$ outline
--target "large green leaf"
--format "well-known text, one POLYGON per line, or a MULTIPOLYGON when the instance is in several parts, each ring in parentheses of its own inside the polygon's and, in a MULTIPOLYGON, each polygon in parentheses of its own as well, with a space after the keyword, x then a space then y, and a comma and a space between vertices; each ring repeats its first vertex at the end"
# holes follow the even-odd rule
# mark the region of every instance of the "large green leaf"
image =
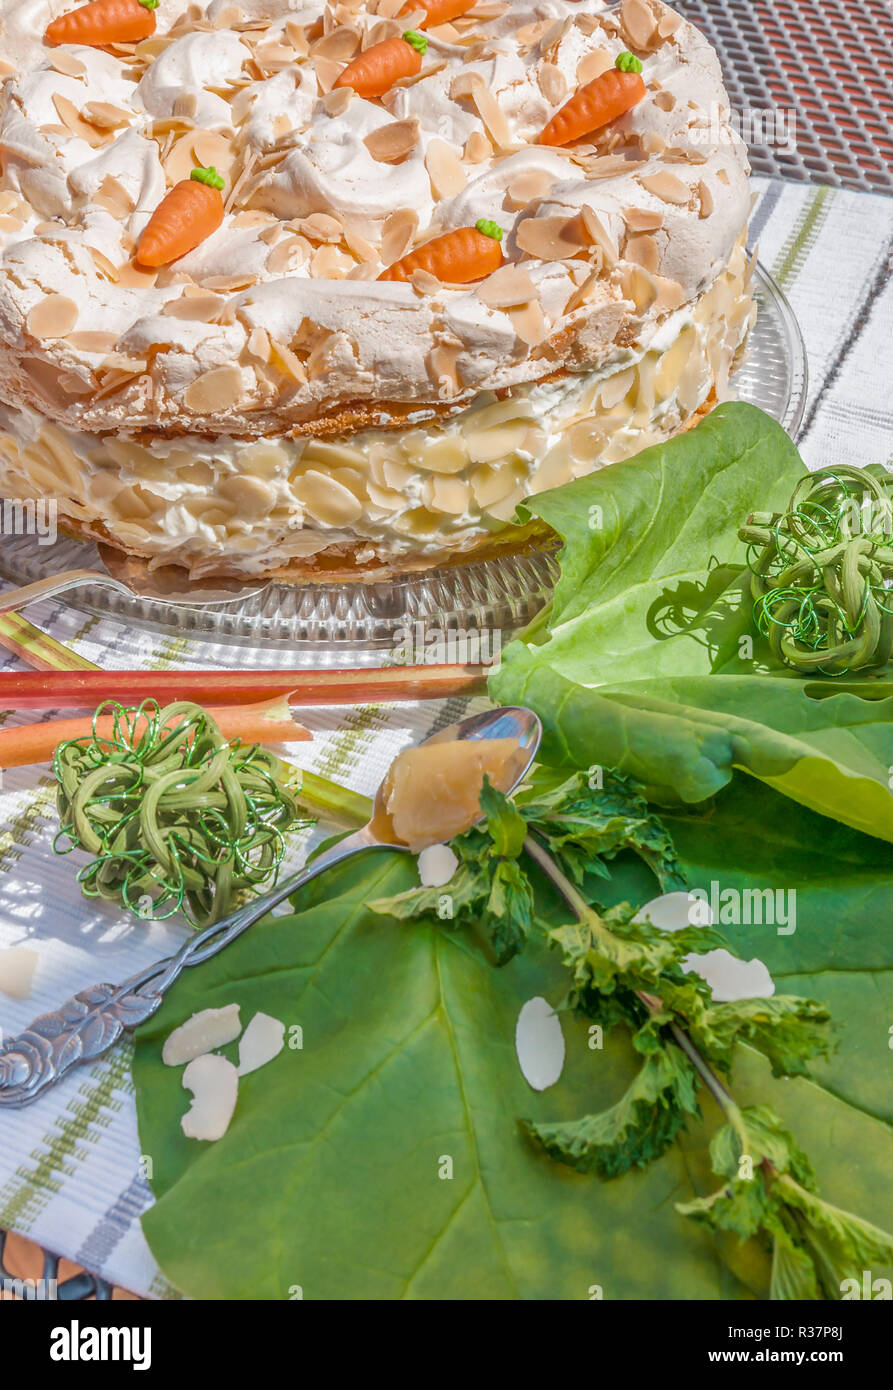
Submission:
POLYGON ((753 632, 744 550, 736 531, 750 508, 782 509, 804 468, 791 441, 775 422, 754 407, 734 403, 720 407, 692 432, 526 504, 562 535, 561 576, 552 605, 504 654, 501 667, 491 678, 491 693, 499 702, 530 705, 544 722, 546 760, 575 767, 608 765, 635 777, 662 803, 701 801, 719 791, 739 769, 759 778, 796 802, 880 838, 893 841, 893 796, 889 785, 893 754, 893 688, 887 682, 851 680, 838 691, 832 681, 804 681, 769 664, 765 644, 753 632))
POLYGON ((812 1063, 811 1072, 824 1087, 868 1113, 893 1123, 893 1054, 890 1031, 893 1020, 893 942, 888 926, 893 919, 893 847, 790 804, 759 783, 740 779, 724 790, 705 814, 678 813, 665 816, 679 853, 683 871, 691 887, 743 890, 759 886, 796 894, 795 932, 788 934, 767 921, 718 927, 735 953, 746 959, 755 956, 766 962, 780 991, 821 999, 829 1008, 836 1025, 837 1048, 828 1059, 812 1063))
MULTIPOLYGON (((621 1028, 609 1034, 603 1051, 590 1049, 586 1025, 563 1014, 568 1060, 558 1085, 539 1095, 526 1086, 514 1055, 514 1026, 522 1003, 537 993, 557 1003, 567 985, 556 958, 535 941, 504 969, 493 968, 471 934, 439 924, 399 924, 368 913, 366 902, 404 890, 415 877, 411 862, 391 856, 349 864, 305 892, 296 916, 269 919, 210 963, 185 973, 157 1017, 137 1033, 135 1068, 142 1153, 152 1158, 156 1205, 143 1217, 147 1239, 166 1276, 188 1295, 217 1298, 287 1298, 298 1285, 306 1298, 586 1299, 597 1284, 607 1298, 736 1298, 766 1295, 770 1271, 761 1251, 714 1241, 675 1211, 673 1203, 713 1189, 705 1146, 718 1117, 692 1128, 659 1162, 606 1184, 555 1163, 525 1138, 516 1120, 568 1121, 620 1099, 640 1064, 621 1028), (162 1066, 160 1049, 167 1034, 197 1009, 239 1001, 244 1024, 260 1009, 303 1029, 303 1045, 242 1080, 236 1113, 228 1134, 215 1145, 185 1140, 179 1122, 188 1102, 179 1071, 162 1066), (453 1177, 439 1178, 445 1155, 453 1160, 453 1177)), ((740 1049, 735 1082, 744 1102, 773 1104, 810 1150, 826 1197, 893 1225, 893 1132, 881 1120, 809 1081, 774 1082, 759 1058, 740 1049)))
POLYGON ((672 1204, 686 1187, 682 1155, 614 1186, 609 1199, 596 1182, 554 1163, 524 1138, 516 1120, 583 1113, 597 1090, 623 1092, 637 1067, 622 1031, 601 1051, 589 1050, 586 1027, 565 1017, 568 1061, 559 1085, 540 1096, 526 1087, 514 1053, 514 1028, 522 1002, 539 993, 557 1003, 566 985, 556 955, 535 946, 501 970, 490 965, 469 935, 437 926, 401 925, 367 912, 366 901, 404 890, 415 877, 413 866, 391 856, 333 872, 294 918, 271 918, 212 962, 186 973, 156 1018, 137 1034, 135 1068, 142 1151, 152 1158, 157 1203, 143 1219, 147 1239, 169 1280, 196 1297, 285 1298, 296 1284, 307 1298, 586 1298, 595 1283, 610 1297, 718 1296, 719 1288, 711 1241, 682 1222, 672 1204), (178 1123, 188 1101, 179 1072, 161 1065, 162 1039, 196 1009, 240 1002, 244 1024, 259 1009, 303 1028, 303 1044, 242 1081, 237 1111, 226 1138, 212 1145, 185 1140, 178 1123), (673 1263, 655 1267, 649 1252, 673 1247, 673 1263), (453 1178, 437 1176, 444 1155, 453 1160, 453 1178))

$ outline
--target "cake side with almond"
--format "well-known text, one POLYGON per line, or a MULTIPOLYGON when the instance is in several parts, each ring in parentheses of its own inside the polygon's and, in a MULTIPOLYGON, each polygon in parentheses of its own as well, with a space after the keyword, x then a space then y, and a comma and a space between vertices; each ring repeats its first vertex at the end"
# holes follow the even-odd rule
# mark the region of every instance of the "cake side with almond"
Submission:
POLYGON ((448 21, 396 0, 289 7, 286 0, 217 1, 182 12, 161 0, 150 36, 93 46, 44 38, 60 7, 37 0, 3 0, 0 76, 0 488, 5 495, 55 497, 67 526, 155 562, 184 564, 196 576, 214 572, 365 575, 433 565, 500 541, 519 501, 674 434, 720 397, 754 314, 744 236, 749 206, 747 153, 731 126, 717 58, 702 34, 658 0, 628 0, 607 10, 589 0, 457 5, 448 21))

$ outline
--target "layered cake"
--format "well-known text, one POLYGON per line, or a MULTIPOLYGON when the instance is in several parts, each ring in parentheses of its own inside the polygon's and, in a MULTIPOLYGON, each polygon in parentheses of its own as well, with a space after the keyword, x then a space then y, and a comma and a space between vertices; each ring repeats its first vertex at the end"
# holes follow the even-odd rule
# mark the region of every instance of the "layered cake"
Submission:
POLYGON ((754 314, 744 237, 749 208, 747 153, 732 127, 718 59, 703 34, 658 0, 496 2, 232 0, 102 0, 85 10, 63 0, 0 0, 0 495, 55 499, 61 526, 148 561, 208 573, 366 578, 451 562, 518 539, 511 523, 519 502, 680 432, 721 396, 754 314))

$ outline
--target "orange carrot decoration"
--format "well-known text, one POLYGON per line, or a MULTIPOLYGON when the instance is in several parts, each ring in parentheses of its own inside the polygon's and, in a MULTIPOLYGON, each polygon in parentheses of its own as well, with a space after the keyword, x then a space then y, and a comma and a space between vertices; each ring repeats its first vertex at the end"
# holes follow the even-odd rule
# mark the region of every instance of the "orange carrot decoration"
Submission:
POLYGON ((497 270, 504 263, 500 244, 503 233, 499 225, 486 219, 479 219, 475 226, 454 230, 432 240, 400 259, 380 276, 378 280, 407 282, 416 270, 426 271, 446 283, 468 283, 482 279, 497 270))
POLYGON ((561 146, 593 132, 621 116, 645 97, 647 89, 641 76, 642 64, 632 53, 624 52, 617 56, 615 66, 579 89, 548 123, 540 135, 539 144, 561 146))
POLYGON ((221 226, 224 215, 224 206, 220 191, 224 186, 224 181, 213 167, 193 169, 189 179, 182 180, 173 187, 154 211, 140 239, 135 259, 140 265, 155 268, 171 263, 199 245, 221 226))
POLYGON ((376 44, 361 53, 347 65, 334 84, 335 88, 349 87, 365 98, 379 97, 388 91, 400 78, 414 76, 421 70, 422 60, 427 51, 427 38, 415 31, 409 30, 399 37, 393 37, 376 44))
POLYGON ((45 40, 52 44, 71 44, 100 47, 116 43, 135 42, 149 37, 154 34, 156 27, 155 11, 160 0, 93 0, 88 3, 51 22, 44 33, 45 40))
POLYGON ((425 27, 433 27, 447 23, 465 13, 474 7, 478 0, 408 0, 400 12, 400 16, 421 9, 427 13, 423 22, 425 27))

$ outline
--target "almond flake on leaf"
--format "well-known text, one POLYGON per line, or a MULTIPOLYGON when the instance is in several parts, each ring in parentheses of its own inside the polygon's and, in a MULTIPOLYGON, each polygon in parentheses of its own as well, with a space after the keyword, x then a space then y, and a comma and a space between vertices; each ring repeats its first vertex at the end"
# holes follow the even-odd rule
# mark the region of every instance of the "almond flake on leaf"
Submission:
POLYGON ((224 1057, 210 1054, 197 1057, 187 1065, 183 1074, 183 1087, 194 1095, 189 1111, 182 1117, 181 1126, 186 1138, 214 1142, 223 1137, 229 1127, 238 1097, 238 1073, 234 1065, 224 1057))
POLYGON ((209 1008, 196 1013, 169 1034, 165 1041, 162 1052, 162 1061, 167 1066, 179 1066, 221 1047, 236 1039, 241 1031, 240 1006, 236 1003, 217 1008, 209 1008))
POLYGON ((240 1077, 250 1074, 274 1059, 285 1047, 285 1024, 262 1011, 253 1016, 239 1042, 239 1060, 238 1073, 240 1077))

